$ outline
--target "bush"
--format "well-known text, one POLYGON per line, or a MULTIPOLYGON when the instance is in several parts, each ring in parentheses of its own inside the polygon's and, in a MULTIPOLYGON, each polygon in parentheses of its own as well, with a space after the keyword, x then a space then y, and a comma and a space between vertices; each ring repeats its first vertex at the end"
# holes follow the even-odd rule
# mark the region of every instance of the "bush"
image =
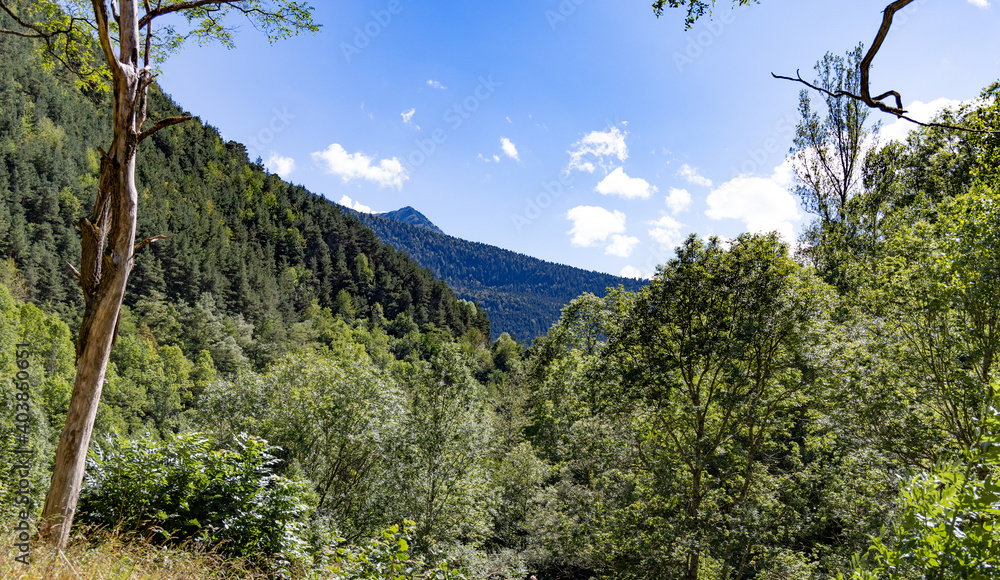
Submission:
POLYGON ((432 565, 413 555, 410 545, 413 541, 415 522, 405 521, 403 526, 394 525, 383 531, 381 535, 362 548, 343 546, 337 549, 335 559, 327 572, 333 580, 380 580, 390 578, 394 580, 466 580, 466 576, 460 571, 453 569, 444 561, 432 565))
POLYGON ((888 538, 874 538, 870 550, 853 558, 850 580, 872 580, 906 578, 987 580, 1000 578, 1000 543, 997 539, 997 532, 1000 528, 1000 411, 997 407, 997 383, 988 389, 992 403, 977 424, 979 428, 978 442, 962 453, 940 460, 931 471, 919 473, 911 479, 902 491, 903 509, 899 523, 888 538))
POLYGON ((247 559, 260 564, 276 560, 303 560, 306 556, 306 525, 315 507, 315 499, 308 483, 275 474, 276 461, 265 439, 244 435, 234 438, 234 449, 215 448, 198 433, 177 436, 163 443, 147 438, 132 440, 119 439, 105 452, 90 455, 77 518, 80 523, 158 536, 165 542, 177 543, 190 542, 214 549, 225 555, 247 559))

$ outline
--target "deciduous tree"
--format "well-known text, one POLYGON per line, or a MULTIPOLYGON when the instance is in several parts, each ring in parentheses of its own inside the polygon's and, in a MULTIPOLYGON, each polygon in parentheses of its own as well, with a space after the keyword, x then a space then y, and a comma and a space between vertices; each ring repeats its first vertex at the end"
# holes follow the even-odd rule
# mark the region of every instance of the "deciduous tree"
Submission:
POLYGON ((717 238, 705 243, 691 235, 668 264, 660 267, 655 279, 625 307, 623 324, 611 332, 597 372, 611 384, 610 392, 631 409, 640 433, 640 461, 658 490, 665 518, 672 520, 671 555, 685 580, 699 579, 705 553, 721 562, 723 578, 735 569, 739 575, 752 548, 731 540, 747 500, 766 467, 762 466, 776 437, 789 428, 788 410, 809 401, 808 382, 802 377, 804 347, 815 323, 823 319, 823 285, 795 265, 775 233, 767 236, 740 236, 727 250, 717 238), (665 491, 672 487, 678 495, 665 491))

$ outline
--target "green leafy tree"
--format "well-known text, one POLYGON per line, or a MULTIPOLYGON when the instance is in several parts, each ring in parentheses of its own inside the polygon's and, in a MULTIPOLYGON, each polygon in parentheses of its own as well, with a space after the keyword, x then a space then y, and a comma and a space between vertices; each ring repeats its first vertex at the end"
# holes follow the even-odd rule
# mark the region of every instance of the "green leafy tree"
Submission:
POLYGON ((490 510, 494 501, 491 495, 488 467, 489 449, 494 423, 486 405, 485 389, 475 381, 457 346, 446 342, 429 363, 423 363, 409 382, 409 408, 397 437, 391 442, 390 453, 396 467, 391 475, 391 493, 398 498, 396 504, 402 515, 417 522, 416 536, 421 546, 426 548, 433 541, 451 541, 459 539, 474 542, 482 540, 488 531, 490 510))
POLYGON ((108 87, 114 98, 112 139, 107 151, 101 150, 100 175, 92 216, 79 220, 82 242, 79 278, 86 304, 77 342, 77 374, 65 428, 56 453, 52 483, 43 514, 41 536, 61 547, 66 546, 85 465, 86 455, 126 285, 137 251, 158 238, 136 242, 138 195, 135 183, 135 167, 139 144, 160 130, 190 119, 186 117, 164 118, 146 127, 148 91, 155 77, 154 66, 170 52, 178 49, 186 39, 217 40, 232 47, 234 30, 224 25, 229 13, 244 14, 273 40, 291 36, 302 30, 317 30, 308 5, 290 0, 261 0, 186 2, 174 0, 152 4, 135 0, 112 1, 110 9, 104 0, 57 2, 52 0, 24 4, 11 0, 0 2, 0 7, 18 26, 2 32, 41 40, 46 59, 64 64, 79 76, 83 85, 108 87), (161 27, 162 18, 175 14, 187 17, 190 27, 182 32, 172 26, 161 27), (94 54, 95 39, 101 52, 94 54))
MULTIPOLYGON (((808 91, 801 91, 799 104, 800 120, 793 143, 794 167, 797 182, 795 190, 805 209, 817 217, 804 234, 807 244, 802 252, 826 280, 843 288, 850 287, 845 269, 865 246, 863 236, 875 231, 874 221, 882 215, 878 204, 862 203, 873 196, 863 196, 863 170, 866 152, 871 146, 866 140, 877 137, 878 125, 871 134, 865 127, 869 110, 856 100, 836 98, 823 92, 823 100, 827 113, 822 119, 813 109, 808 91)), ((859 83, 859 65, 863 51, 860 45, 843 57, 828 53, 815 67, 819 77, 818 84, 834 95, 839 91, 858 92, 859 83)))
POLYGON ((251 432, 283 448, 282 457, 295 466, 315 484, 320 514, 332 520, 346 537, 353 541, 375 531, 387 522, 372 498, 383 493, 380 488, 386 475, 385 446, 400 428, 404 410, 403 394, 397 385, 383 372, 372 364, 360 348, 355 346, 335 353, 287 356, 266 375, 245 371, 231 381, 218 382, 206 392, 204 406, 208 411, 206 426, 214 427, 223 441, 241 432, 251 432))
POLYGON ((655 557, 639 559, 632 567, 632 573, 696 580, 707 562, 719 567, 719 576, 741 575, 753 550, 754 534, 745 529, 750 497, 763 479, 767 458, 775 453, 781 436, 792 426, 790 411, 810 400, 809 383, 803 379, 803 361, 815 322, 824 316, 824 286, 790 260, 785 246, 774 235, 739 237, 727 251, 716 238, 704 244, 692 235, 643 292, 621 303, 621 326, 612 328, 594 375, 597 381, 607 381, 607 404, 629 410, 639 435, 638 453, 651 512, 663 524, 643 532, 638 544, 655 557))
POLYGON ((997 320, 1000 298, 997 292, 996 233, 1000 226, 995 189, 985 184, 975 184, 969 192, 936 205, 926 203, 895 215, 893 233, 887 238, 880 263, 865 294, 865 314, 858 328, 857 346, 877 356, 860 356, 852 362, 854 379, 845 381, 846 390, 854 391, 858 401, 865 401, 857 409, 868 418, 860 423, 883 446, 913 466, 929 469, 943 451, 969 448, 977 438, 979 415, 988 394, 988 385, 994 380, 998 347, 997 320))

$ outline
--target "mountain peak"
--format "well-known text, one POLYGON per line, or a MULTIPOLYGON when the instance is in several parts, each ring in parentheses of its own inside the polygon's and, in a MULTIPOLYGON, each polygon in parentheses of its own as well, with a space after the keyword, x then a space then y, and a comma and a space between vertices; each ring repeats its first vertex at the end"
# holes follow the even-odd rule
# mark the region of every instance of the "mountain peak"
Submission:
POLYGON ((403 223, 434 232, 444 234, 444 232, 434 224, 425 216, 417 210, 409 205, 398 210, 377 214, 378 215, 403 223))

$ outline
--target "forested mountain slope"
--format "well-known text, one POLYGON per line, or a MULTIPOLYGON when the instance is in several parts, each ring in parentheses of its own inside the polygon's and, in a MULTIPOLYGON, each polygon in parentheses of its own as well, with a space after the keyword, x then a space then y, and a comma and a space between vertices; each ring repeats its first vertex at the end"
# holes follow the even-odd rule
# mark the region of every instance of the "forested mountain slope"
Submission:
MULTIPOLYGON (((383 243, 356 218, 321 196, 285 182, 249 160, 243 144, 223 141, 216 129, 196 119, 157 134, 141 145, 136 175, 140 196, 137 239, 158 235, 172 235, 138 253, 125 301, 131 307, 142 297, 161 296, 176 308, 190 306, 209 294, 220 316, 242 317, 247 325, 231 332, 259 344, 256 363, 271 361, 291 338, 286 330, 300 321, 313 302, 351 319, 373 317, 391 322, 398 319, 401 329, 414 323, 422 330, 437 328, 459 337, 473 327, 488 336, 488 319, 472 305, 458 299, 448 287, 408 257, 383 243)), ((26 297, 74 324, 82 308, 79 286, 66 264, 79 262, 80 244, 76 222, 89 212, 95 196, 100 147, 107 147, 110 104, 106 95, 80 93, 64 73, 44 71, 26 40, 0 34, 0 259, 4 263, 2 281, 19 288, 26 297)), ((182 109, 154 86, 150 94, 150 118, 181 115, 182 109)))
POLYGON ((489 316, 494 334, 506 332, 519 340, 528 341, 543 334, 559 317, 562 308, 578 295, 588 292, 603 296, 607 288, 622 285, 628 291, 638 291, 644 282, 552 263, 485 244, 465 240, 405 223, 384 214, 357 214, 364 223, 373 229, 382 241, 407 254, 447 283, 459 296, 478 303, 489 316))

